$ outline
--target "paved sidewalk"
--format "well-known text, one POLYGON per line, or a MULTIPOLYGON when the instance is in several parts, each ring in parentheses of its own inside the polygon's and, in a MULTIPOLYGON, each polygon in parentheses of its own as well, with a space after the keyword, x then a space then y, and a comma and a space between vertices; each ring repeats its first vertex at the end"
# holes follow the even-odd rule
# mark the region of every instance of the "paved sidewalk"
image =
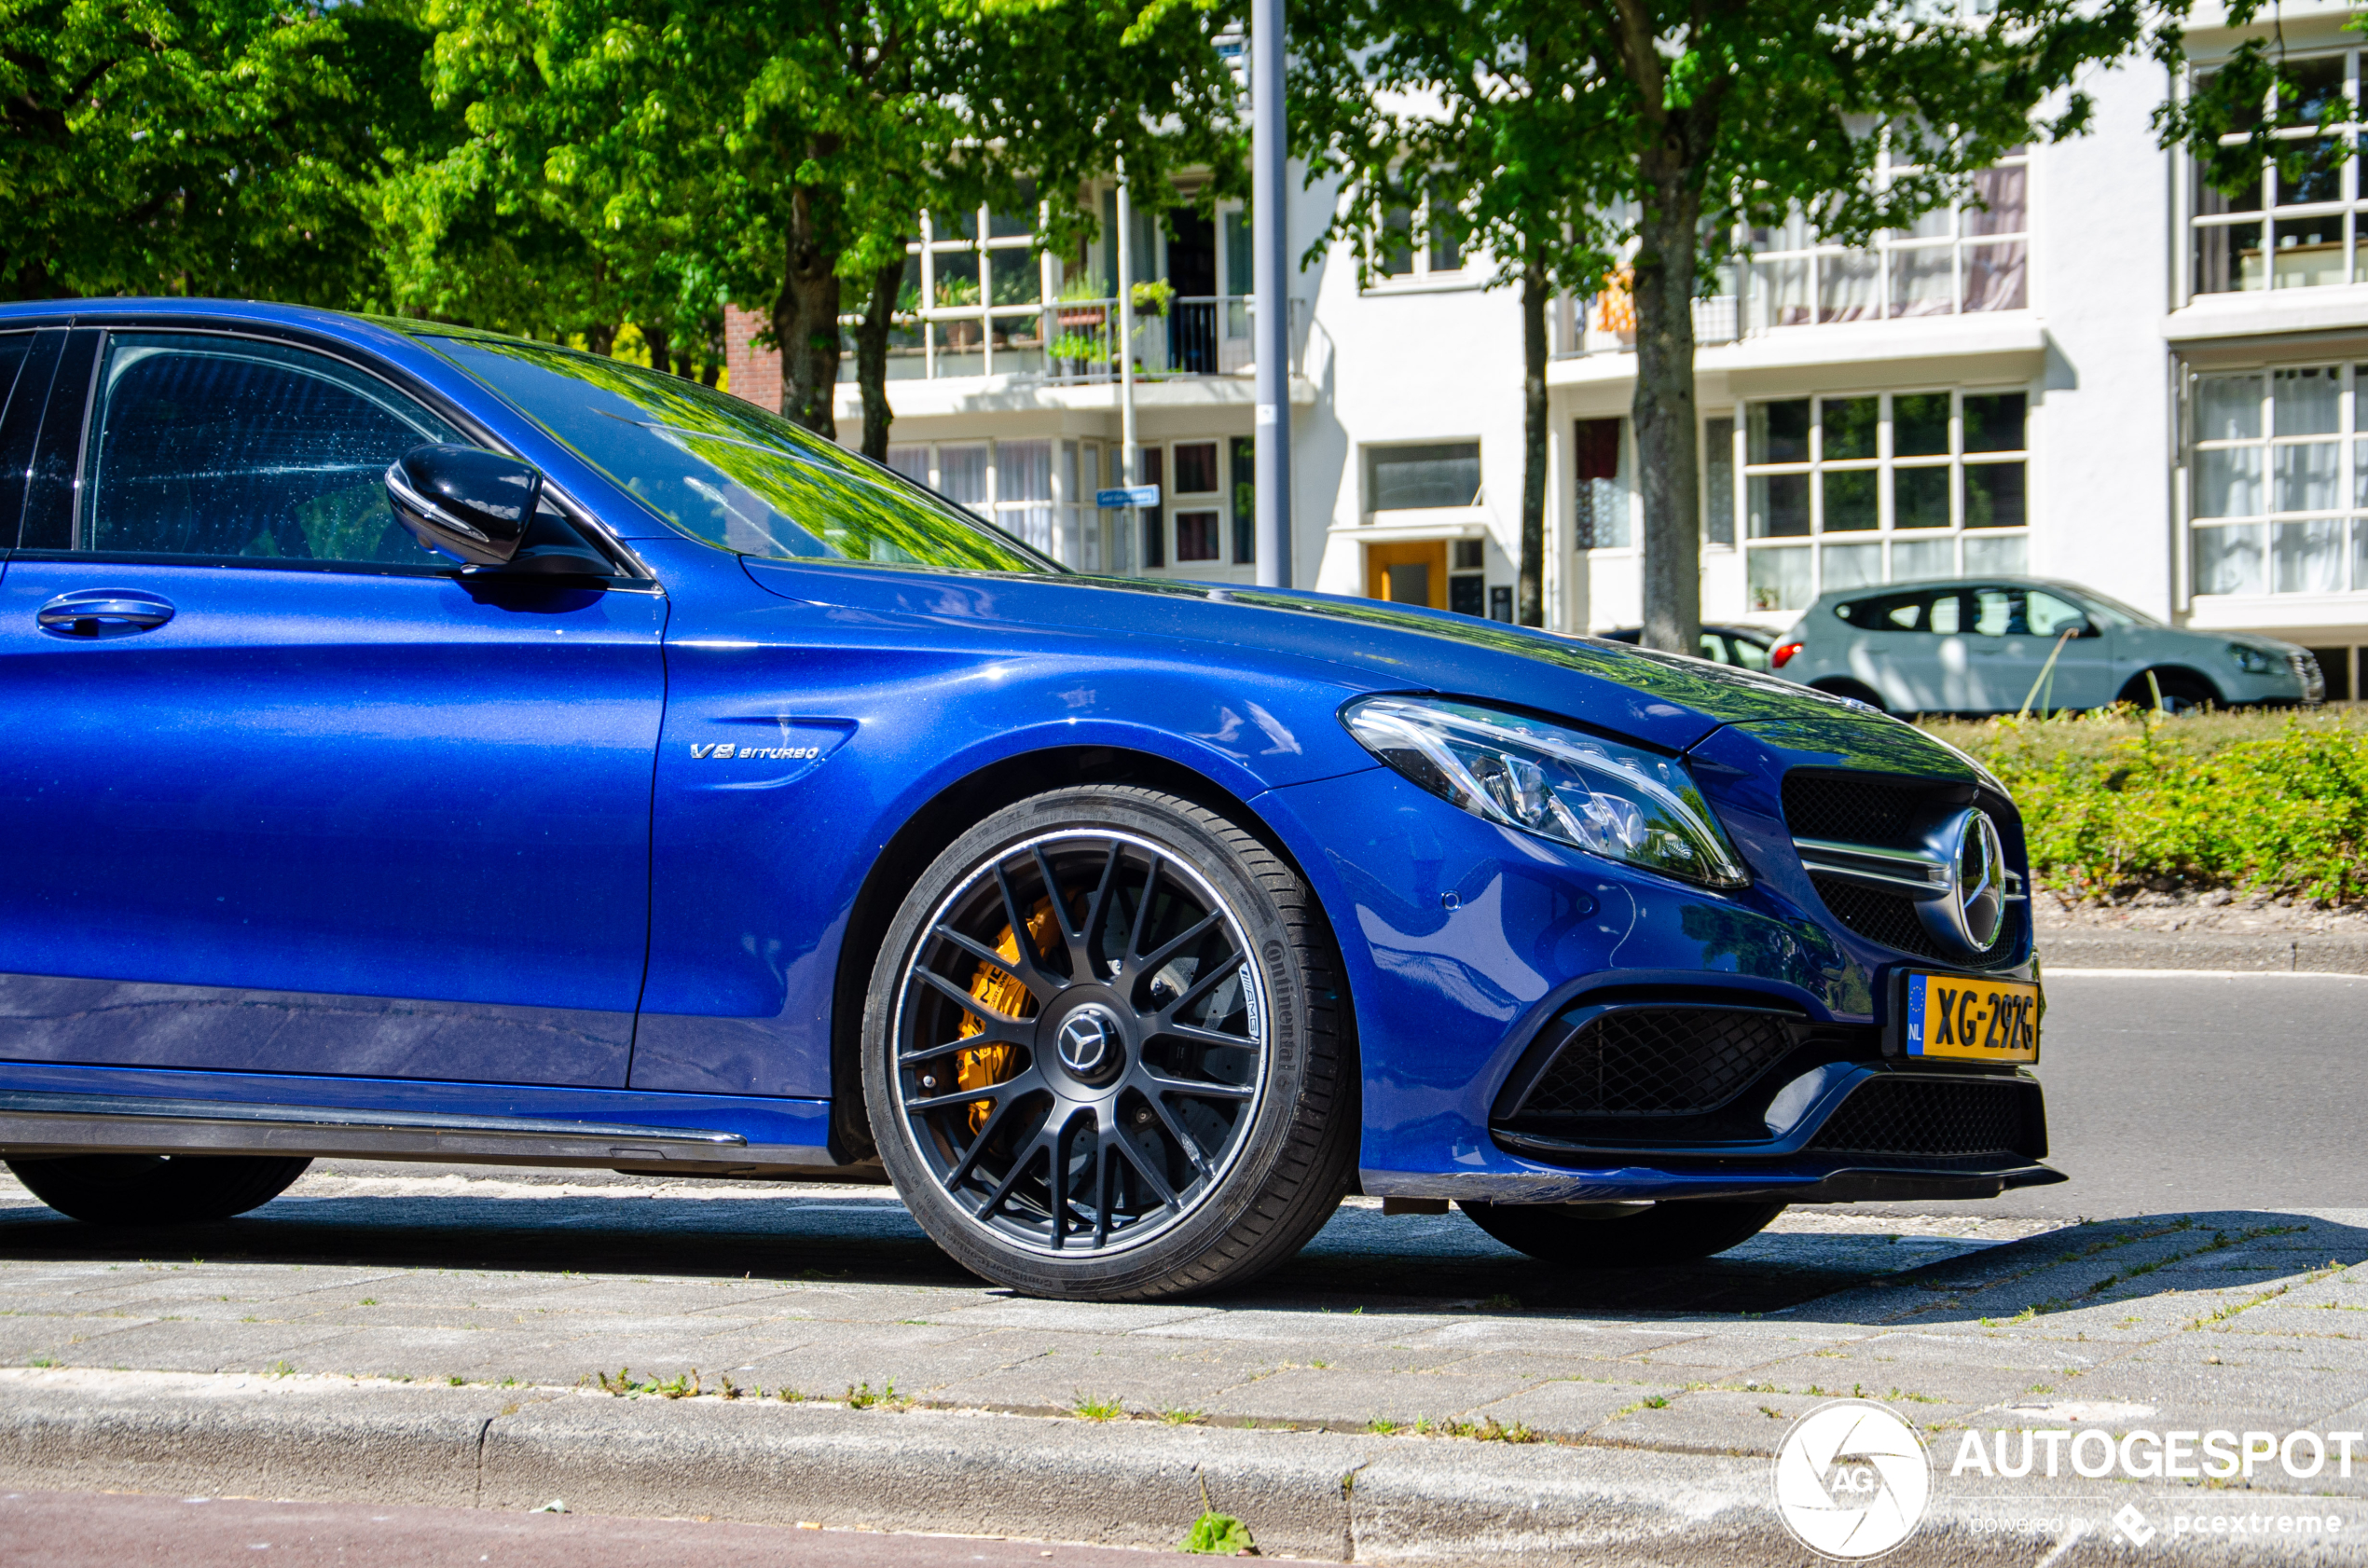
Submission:
MULTIPOLYGON (((1137 1545, 1171 1542, 1198 1509, 1180 1476, 1232 1484, 1260 1540, 1308 1555, 1494 1557, 1544 1541, 1693 1539, 1715 1520, 1741 1561, 1766 1561, 1768 1459, 1794 1418, 1836 1394, 1884 1399, 1924 1429, 1941 1477, 1936 1505, 1970 1561, 1980 1512, 2060 1506, 2055 1532, 1997 1537, 2006 1550, 2097 1532, 2121 1501, 2169 1508, 2159 1484, 1950 1479, 1964 1429, 2083 1426, 2340 1432, 2368 1425, 2367 1213, 2169 1213, 2096 1224, 1808 1214, 1708 1264, 1629 1276, 1559 1276, 1494 1244, 1459 1216, 1385 1217, 1367 1203, 1346 1208, 1304 1259, 1257 1289, 1223 1300, 1143 1307, 1019 1300, 957 1272, 877 1192, 418 1173, 335 1162, 251 1219, 171 1236, 110 1236, 57 1221, 16 1192, 0 1193, 0 1434, 25 1485, 133 1485, 164 1410, 213 1435, 186 1452, 238 1454, 238 1410, 315 1414, 465 1407, 478 1497, 500 1454, 530 1454, 517 1495, 579 1473, 619 1512, 665 1511, 683 1475, 637 1493, 635 1445, 715 1445, 691 1471, 734 1476, 748 1452, 849 1452, 854 1480, 810 1479, 804 1496, 675 1510, 762 1519, 810 1506, 822 1522, 1002 1531, 1137 1545), (967 1516, 921 1480, 882 1492, 876 1465, 911 1464, 914 1443, 988 1490, 967 1516), (994 1467, 1033 1475, 1031 1499, 995 1499, 994 1467), (1148 1466, 1138 1492, 1117 1484, 1127 1465, 1148 1466)), ((2243 1500, 2283 1506, 2338 1497, 2368 1558, 2368 1445, 2349 1478, 2255 1473, 2243 1500)))

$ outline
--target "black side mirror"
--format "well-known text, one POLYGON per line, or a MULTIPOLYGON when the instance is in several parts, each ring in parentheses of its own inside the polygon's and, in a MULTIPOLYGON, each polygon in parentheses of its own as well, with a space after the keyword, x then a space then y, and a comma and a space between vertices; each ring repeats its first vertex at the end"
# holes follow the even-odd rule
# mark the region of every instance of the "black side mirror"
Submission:
POLYGON ((525 538, 541 496, 542 475, 529 463, 481 448, 449 444, 421 445, 396 461, 387 471, 383 481, 397 519, 425 548, 471 565, 500 566, 509 564, 525 538))

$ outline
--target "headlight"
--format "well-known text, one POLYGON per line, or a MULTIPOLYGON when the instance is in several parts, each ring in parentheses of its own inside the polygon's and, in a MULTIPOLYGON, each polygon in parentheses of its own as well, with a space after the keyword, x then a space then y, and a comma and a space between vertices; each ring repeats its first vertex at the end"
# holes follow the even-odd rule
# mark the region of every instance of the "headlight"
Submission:
POLYGON ((1361 744, 1412 781, 1476 816, 1664 874, 1717 887, 1743 886, 1749 878, 1686 769, 1676 759, 1567 728, 1475 705, 1433 699, 1374 697, 1356 702, 1342 716, 1361 744))
POLYGON ((2264 675, 2272 673, 2280 667, 2285 661, 2265 650, 2245 644, 2233 642, 2227 645, 2227 651, 2238 667, 2247 674, 2264 675))

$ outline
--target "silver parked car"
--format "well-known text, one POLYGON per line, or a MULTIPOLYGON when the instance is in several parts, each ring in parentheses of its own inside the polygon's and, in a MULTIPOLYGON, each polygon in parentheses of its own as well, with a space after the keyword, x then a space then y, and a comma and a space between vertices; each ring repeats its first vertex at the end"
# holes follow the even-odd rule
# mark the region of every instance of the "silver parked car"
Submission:
POLYGON ((1777 641, 1769 663, 1785 678, 1895 712, 1988 713, 2094 708, 2120 700, 2164 707, 2314 705, 2324 699, 2324 681, 2314 657, 2303 648, 2260 636, 2176 629, 2115 599, 2077 585, 2036 578, 2003 577, 1899 583, 1832 591, 1819 598, 1777 641))

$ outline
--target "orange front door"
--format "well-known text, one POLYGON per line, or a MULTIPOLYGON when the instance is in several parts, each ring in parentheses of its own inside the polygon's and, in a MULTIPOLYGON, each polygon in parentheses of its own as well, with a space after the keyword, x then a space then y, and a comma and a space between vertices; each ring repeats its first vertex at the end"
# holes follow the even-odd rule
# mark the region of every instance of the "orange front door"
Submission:
POLYGON ((1444 541, 1373 543, 1366 546, 1366 597, 1444 610, 1447 604, 1447 548, 1444 541))

